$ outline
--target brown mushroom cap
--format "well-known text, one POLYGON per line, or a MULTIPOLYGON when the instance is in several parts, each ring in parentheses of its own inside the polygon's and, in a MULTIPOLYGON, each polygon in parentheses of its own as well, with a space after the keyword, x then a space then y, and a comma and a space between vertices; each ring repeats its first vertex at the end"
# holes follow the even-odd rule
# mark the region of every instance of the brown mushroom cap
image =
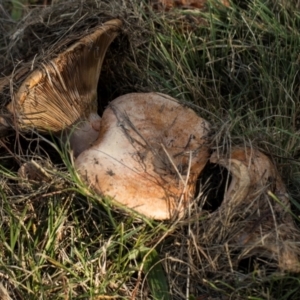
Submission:
POLYGON ((243 251, 240 256, 240 260, 255 255, 259 257, 263 254, 266 257, 277 261, 280 269, 293 272, 300 272, 300 265, 296 243, 300 236, 294 225, 291 215, 287 212, 291 209, 286 188, 275 166, 267 156, 256 149, 235 147, 231 150, 230 156, 218 155, 216 152, 212 154, 210 161, 221 165, 228 169, 231 174, 232 178, 231 182, 224 196, 224 200, 219 210, 215 212, 218 216, 223 215, 222 223, 226 228, 230 228, 229 223, 239 215, 247 214, 251 216, 250 221, 240 219, 243 225, 239 233, 235 232, 231 241, 243 247, 243 251), (277 200, 270 195, 274 194, 277 200))
POLYGON ((218 156, 217 152, 213 153, 210 159, 211 163, 217 163, 227 168, 232 176, 231 182, 224 196, 224 202, 230 201, 237 204, 241 201, 250 201, 249 195, 251 195, 252 200, 262 192, 270 190, 284 196, 282 200, 285 205, 289 206, 289 202, 286 196, 286 189, 275 166, 266 155, 256 149, 235 147, 231 150, 230 157, 222 156, 218 156))
POLYGON ((103 24, 95 28, 92 33, 81 39, 50 61, 42 65, 28 76, 20 87, 12 102, 7 107, 9 111, 15 115, 18 125, 21 130, 26 130, 34 128, 41 132, 49 132, 57 133, 74 125, 82 130, 73 129, 77 134, 71 140, 71 144, 77 154, 85 148, 89 146, 89 143, 94 141, 98 134, 98 125, 100 117, 97 117, 97 86, 100 73, 106 51, 111 43, 117 35, 122 23, 119 19, 114 19, 103 24), (81 138, 88 137, 84 147, 81 138))
POLYGON ((119 203, 133 209, 146 216, 157 219, 167 219, 173 216, 176 212, 183 213, 183 209, 193 196, 196 179, 207 162, 209 155, 209 149, 207 141, 209 130, 209 124, 190 109, 181 105, 174 99, 166 95, 154 93, 135 93, 122 96, 114 100, 104 112, 102 119, 99 137, 92 147, 82 153, 75 162, 78 171, 86 182, 100 195, 111 196, 119 203))

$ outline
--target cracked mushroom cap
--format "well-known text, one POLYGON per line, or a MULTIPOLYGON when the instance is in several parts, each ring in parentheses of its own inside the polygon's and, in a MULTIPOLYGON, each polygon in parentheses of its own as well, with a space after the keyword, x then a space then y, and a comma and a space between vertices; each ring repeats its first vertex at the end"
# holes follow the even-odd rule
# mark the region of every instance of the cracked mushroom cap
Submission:
POLYGON ((122 96, 111 102, 104 112, 101 122, 99 137, 92 147, 82 153, 75 161, 76 168, 81 176, 98 194, 114 198, 117 202, 134 210, 148 217, 161 220, 170 218, 177 213, 182 214, 183 210, 194 196, 195 181, 209 159, 209 148, 207 139, 209 132, 209 124, 192 110, 183 106, 176 100, 166 95, 154 93, 134 93, 122 96))
POLYGON ((106 52, 111 42, 115 39, 122 24, 120 20, 114 19, 96 27, 92 32, 81 39, 61 53, 55 58, 46 63, 41 64, 39 68, 33 71, 23 82, 13 100, 7 107, 10 112, 15 116, 19 129, 26 130, 34 128, 41 132, 48 133, 48 132, 59 133, 63 130, 68 129, 71 134, 70 143, 76 156, 90 145, 98 136, 100 118, 97 113, 97 85, 103 62, 106 52))
POLYGON ((290 212, 290 205, 286 188, 273 162, 264 154, 256 149, 235 147, 231 150, 230 156, 220 155, 216 152, 212 154, 210 161, 226 168, 230 173, 232 178, 227 190, 225 193, 223 202, 216 214, 224 216, 222 224, 230 228, 229 223, 240 216, 240 233, 235 232, 232 241, 238 245, 242 246, 243 251, 240 256, 240 260, 254 255, 271 259, 277 262, 279 269, 292 272, 300 272, 299 251, 296 246, 300 237, 299 232, 294 225, 290 212), (242 215, 249 216, 249 221, 247 218, 243 219, 242 215))

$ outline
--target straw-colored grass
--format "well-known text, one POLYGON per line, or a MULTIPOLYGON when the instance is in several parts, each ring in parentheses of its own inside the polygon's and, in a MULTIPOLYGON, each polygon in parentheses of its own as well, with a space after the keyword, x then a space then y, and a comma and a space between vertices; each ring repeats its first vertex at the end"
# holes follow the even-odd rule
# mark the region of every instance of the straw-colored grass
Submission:
MULTIPOLYGON (((259 0, 232 2, 228 8, 210 1, 205 11, 171 11, 167 13, 154 12, 142 1, 66 1, 48 6, 42 13, 24 7, 23 17, 12 15, 15 1, 6 0, 0 7, 0 49, 0 77, 12 80, 0 93, 2 111, 25 75, 10 77, 11 72, 23 68, 24 74, 70 42, 62 42, 61 36, 75 37, 88 26, 94 26, 102 17, 118 16, 125 21, 124 31, 111 47, 105 62, 99 84, 99 111, 103 110, 107 103, 118 95, 135 91, 155 91, 169 94, 191 107, 213 125, 212 148, 226 153, 233 145, 245 145, 259 149, 272 158, 287 187, 292 207, 291 213, 297 226, 300 207, 300 121, 299 87, 300 11, 296 1, 259 0)), ((238 262, 237 249, 231 248, 227 234, 243 226, 248 219, 231 221, 232 231, 224 232, 219 219, 214 222, 207 213, 199 212, 209 194, 205 193, 205 180, 200 189, 200 196, 186 218, 169 222, 155 222, 113 205, 110 199, 101 199, 82 183, 74 170, 68 145, 59 145, 55 138, 34 133, 13 132, 1 139, 0 156, 0 299, 131 299, 298 299, 300 295, 299 275, 280 272, 275 265, 256 259, 238 262), (18 170, 23 163, 29 163, 40 176, 36 181, 23 178, 18 170)), ((205 178, 219 175, 212 166, 205 178)), ((300 240, 292 243, 298 249, 300 240)))

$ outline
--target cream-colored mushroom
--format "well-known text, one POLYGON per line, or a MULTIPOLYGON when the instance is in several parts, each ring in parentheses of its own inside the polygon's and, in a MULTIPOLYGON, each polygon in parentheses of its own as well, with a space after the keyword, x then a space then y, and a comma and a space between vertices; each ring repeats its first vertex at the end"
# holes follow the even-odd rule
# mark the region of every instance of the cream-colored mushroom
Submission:
POLYGON ((99 137, 92 147, 82 153, 75 162, 77 170, 88 185, 101 195, 110 196, 120 203, 148 217, 159 219, 169 219, 177 213, 183 214, 183 209, 188 205, 189 200, 193 198, 196 179, 208 160, 209 154, 208 138, 209 130, 209 124, 192 110, 182 105, 174 99, 166 95, 154 93, 134 93, 122 96, 111 102, 104 112, 101 122, 99 137))
POLYGON ((221 206, 211 217, 213 225, 216 226, 216 220, 219 219, 225 229, 236 228, 229 223, 236 223, 238 219, 243 225, 238 231, 234 229, 233 235, 230 242, 240 246, 242 249, 239 259, 243 259, 255 255, 259 257, 262 256, 277 261, 280 269, 295 272, 300 272, 300 264, 296 244, 300 236, 298 231, 295 227, 290 212, 290 205, 287 192, 284 184, 275 166, 269 158, 264 154, 256 149, 236 147, 232 149, 229 156, 213 153, 210 159, 211 163, 216 163, 228 169, 232 177, 230 184, 224 196, 223 202, 221 206), (245 217, 248 216, 249 220, 245 217))
POLYGON ((92 32, 81 39, 61 53, 55 58, 42 64, 27 77, 21 85, 12 102, 8 104, 7 108, 15 117, 19 129, 24 130, 34 128, 43 133, 49 132, 60 134, 64 130, 67 134, 71 134, 70 143, 75 155, 76 156, 90 145, 98 136, 100 118, 97 113, 97 85, 103 62, 107 49, 117 35, 122 23, 119 19, 114 19, 96 27, 92 32))

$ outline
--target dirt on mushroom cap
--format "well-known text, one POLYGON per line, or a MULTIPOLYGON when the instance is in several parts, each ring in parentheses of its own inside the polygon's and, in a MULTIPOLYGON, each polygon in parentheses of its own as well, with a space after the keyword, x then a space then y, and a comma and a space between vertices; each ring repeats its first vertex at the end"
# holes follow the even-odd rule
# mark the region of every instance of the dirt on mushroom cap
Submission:
POLYGON ((103 115, 99 137, 92 147, 81 154, 76 161, 76 166, 85 181, 102 195, 113 197, 118 202, 135 210, 144 215, 157 219, 167 219, 172 217, 177 213, 184 215, 184 209, 189 205, 189 201, 194 198, 195 184, 198 176, 208 161, 209 153, 209 135, 210 131, 208 122, 200 117, 192 110, 179 104, 176 100, 166 95, 155 93, 134 93, 122 96, 114 100, 105 111, 103 115))

